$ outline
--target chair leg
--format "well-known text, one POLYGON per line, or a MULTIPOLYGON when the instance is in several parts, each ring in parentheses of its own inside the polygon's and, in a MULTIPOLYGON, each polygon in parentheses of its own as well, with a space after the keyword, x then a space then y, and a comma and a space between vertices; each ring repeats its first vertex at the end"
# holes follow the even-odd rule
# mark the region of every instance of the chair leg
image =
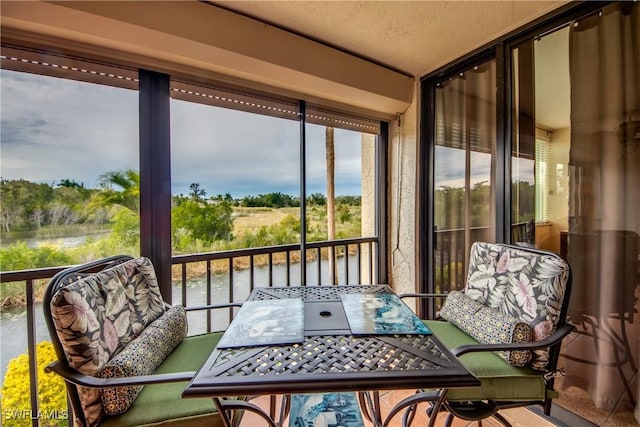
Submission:
POLYGON ((407 409, 403 415, 402 422, 402 426, 411 426, 415 417, 415 416, 417 409, 417 405, 413 405, 407 409))
POLYGON ((446 402, 444 406, 452 415, 461 419, 469 421, 475 421, 485 419, 490 417, 497 413, 498 409, 495 403, 491 401, 474 401, 472 402, 446 402))
POLYGON ((446 418, 444 424, 445 427, 451 427, 452 423, 455 418, 452 413, 448 413, 446 418))
POLYGON ((512 427, 512 426, 509 421, 505 418, 499 413, 496 413, 492 416, 499 421, 506 427, 512 427))
MULTIPOLYGON (((444 427, 451 427, 456 417, 457 417, 463 420, 475 422, 479 427, 483 427, 483 420, 493 417, 505 427, 513 427, 511 423, 503 416, 499 413, 496 405, 492 402, 474 402, 471 404, 461 404, 454 402, 445 402, 443 405, 448 412, 443 424, 444 427)), ((433 410, 433 406, 426 409, 430 418, 434 415, 433 410)))

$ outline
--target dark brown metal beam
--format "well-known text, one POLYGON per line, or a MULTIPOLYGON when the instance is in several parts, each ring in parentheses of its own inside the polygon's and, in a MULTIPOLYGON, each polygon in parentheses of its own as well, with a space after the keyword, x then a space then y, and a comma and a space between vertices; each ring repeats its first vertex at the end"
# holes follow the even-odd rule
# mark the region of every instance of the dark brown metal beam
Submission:
POLYGON ((139 115, 140 139, 140 254, 150 259, 154 265, 161 292, 165 301, 171 303, 172 299, 171 281, 171 192, 170 129, 170 108, 169 75, 144 70, 140 70, 139 79, 139 115))

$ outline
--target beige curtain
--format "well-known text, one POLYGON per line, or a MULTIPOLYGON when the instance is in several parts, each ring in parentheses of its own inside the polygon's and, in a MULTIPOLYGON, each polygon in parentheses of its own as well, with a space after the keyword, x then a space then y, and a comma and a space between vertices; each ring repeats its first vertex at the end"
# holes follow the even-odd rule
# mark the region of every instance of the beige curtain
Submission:
MULTIPOLYGON (((466 273, 468 265, 466 258, 474 241, 495 241, 495 221, 494 186, 496 138, 496 60, 490 60, 442 83, 436 88, 436 145, 464 152, 464 160, 456 157, 459 163, 451 164, 451 169, 447 174, 448 178, 456 177, 461 182, 463 191, 450 196, 436 200, 437 210, 446 210, 446 214, 441 216, 446 223, 435 223, 439 230, 463 229, 461 237, 457 233, 447 242, 439 242, 438 251, 446 254, 442 255, 443 259, 453 260, 462 257, 466 260, 460 270, 466 273), (481 178, 471 174, 479 170, 481 178), (463 175, 453 176, 462 169, 463 175), (485 162, 488 157, 490 162, 488 168, 485 162), (486 206, 488 211, 482 211, 486 206)), ((458 283, 450 289, 461 289, 464 285, 464 273, 458 276, 458 283)), ((436 150, 436 163, 442 162, 436 150)), ((436 182, 436 190, 441 190, 440 183, 436 182)), ((443 290, 450 290, 449 286, 444 286, 443 290)), ((450 157, 446 162, 453 162, 450 157)))
POLYGON ((640 361, 639 291, 640 271, 640 3, 622 2, 605 7, 600 13, 580 19, 572 25, 570 34, 571 128, 568 258, 573 272, 573 289, 570 305, 570 320, 579 328, 575 340, 565 347, 567 377, 564 382, 564 388, 572 385, 580 387, 588 392, 596 406, 606 411, 631 411, 640 423, 640 412, 637 405, 640 383, 638 368, 640 361))

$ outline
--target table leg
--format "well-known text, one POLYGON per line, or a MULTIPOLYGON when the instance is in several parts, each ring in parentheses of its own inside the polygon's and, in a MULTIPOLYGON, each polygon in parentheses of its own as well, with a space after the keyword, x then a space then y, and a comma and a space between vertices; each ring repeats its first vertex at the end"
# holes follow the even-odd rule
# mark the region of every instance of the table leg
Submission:
POLYGON ((282 396, 280 411, 279 422, 280 425, 284 425, 284 421, 287 416, 289 415, 290 409, 291 399, 291 395, 287 394, 282 396))
POLYGON ((232 424, 228 414, 223 405, 221 399, 217 398, 212 398, 213 402, 215 405, 222 420, 222 423, 224 427, 232 427, 232 424))
POLYGON ((374 425, 374 427, 380 427, 382 424, 381 408, 379 398, 379 392, 378 390, 370 392, 358 392, 358 398, 362 413, 364 417, 374 425))
MULTIPOLYGON (((443 389, 436 392, 432 391, 419 391, 415 394, 404 399, 394 406, 389 413, 382 424, 382 427, 388 427, 389 423, 397 414, 406 409, 408 411, 415 411, 415 406, 424 402, 434 402, 429 419, 428 427, 433 427, 435 423, 438 414, 445 400, 448 389, 443 389)), ((413 419, 413 414, 409 413, 403 417, 403 427, 405 427, 410 424, 413 419)))
POLYGON ((289 415, 291 398, 289 394, 284 395, 270 395, 270 416, 275 422, 276 426, 284 426, 285 419, 289 415), (280 396, 281 401, 278 416, 276 419, 277 401, 278 396, 280 396))
MULTIPOLYGON (((224 427, 236 427, 233 420, 240 420, 236 418, 234 412, 239 411, 249 411, 258 415, 266 421, 268 427, 281 427, 281 424, 277 424, 269 414, 261 408, 253 403, 242 400, 234 399, 212 398, 213 401, 219 413, 224 427)), ((280 420, 281 423, 284 420, 280 420)))
POLYGON ((438 414, 444 403, 448 389, 442 389, 439 396, 434 405, 431 412, 429 419, 428 427, 434 427, 438 414))
POLYGON ((275 419, 276 405, 276 395, 270 395, 269 398, 269 413, 272 419, 275 419))

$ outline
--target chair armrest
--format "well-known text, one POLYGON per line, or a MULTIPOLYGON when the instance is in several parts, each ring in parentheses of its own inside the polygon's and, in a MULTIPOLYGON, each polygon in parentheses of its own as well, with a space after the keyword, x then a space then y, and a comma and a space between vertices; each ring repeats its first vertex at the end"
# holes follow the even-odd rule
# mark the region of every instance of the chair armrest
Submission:
POLYGON ((543 340, 533 342, 519 343, 491 344, 469 344, 458 346, 450 351, 457 357, 470 352, 499 351, 528 350, 532 350, 549 347, 557 344, 562 341, 563 338, 576 328, 572 325, 566 324, 559 328, 551 335, 543 340))
POLYGON ((243 303, 227 303, 223 304, 215 304, 211 305, 197 306, 185 307, 185 311, 209 310, 214 309, 221 309, 237 307, 241 307, 243 303))
POLYGON ((86 375, 64 365, 60 361, 55 361, 46 366, 44 370, 48 373, 53 372, 61 376, 66 380, 76 385, 94 388, 114 387, 153 384, 175 382, 189 381, 195 376, 195 371, 188 371, 172 373, 158 374, 117 378, 100 378, 86 375))

